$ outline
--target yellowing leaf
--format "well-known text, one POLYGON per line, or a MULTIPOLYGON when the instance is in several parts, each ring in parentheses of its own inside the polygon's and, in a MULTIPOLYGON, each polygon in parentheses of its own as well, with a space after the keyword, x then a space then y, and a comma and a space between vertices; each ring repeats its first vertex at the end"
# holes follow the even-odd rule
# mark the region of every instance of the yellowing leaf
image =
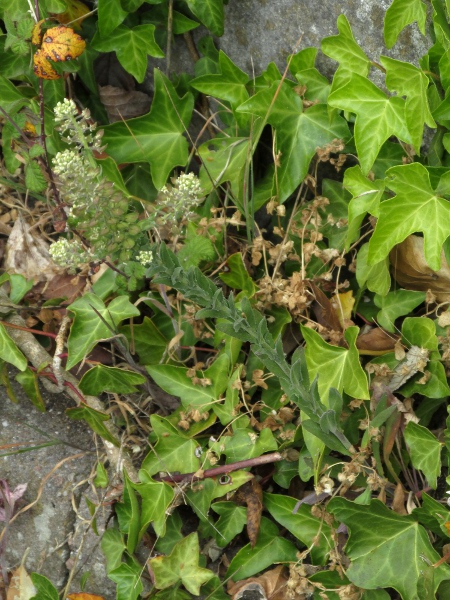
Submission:
POLYGON ((355 303, 355 299, 353 296, 353 291, 351 290, 348 292, 339 294, 333 299, 331 303, 338 317, 340 323, 343 328, 346 321, 350 320, 351 318, 353 307, 355 303))
POLYGON ((84 3, 79 0, 66 0, 66 10, 62 13, 53 15, 53 18, 63 25, 71 23, 74 29, 81 29, 80 25, 87 16, 91 12, 89 8, 84 3))
POLYGON ((70 600, 105 600, 104 597, 98 595, 86 593, 71 593, 73 594, 68 594, 67 597, 70 600))
POLYGON ((12 574, 6 597, 7 600, 28 600, 36 595, 36 589, 32 582, 30 577, 24 567, 20 565, 12 574))
POLYGON ((42 79, 51 80, 55 80, 61 77, 55 70, 50 62, 46 57, 42 49, 38 49, 34 55, 33 60, 34 65, 33 69, 36 76, 42 79))
POLYGON ((62 61, 69 61, 81 55, 85 48, 86 44, 79 34, 76 34, 73 29, 62 26, 58 26, 47 30, 43 39, 41 49, 44 53, 46 58, 57 62, 62 61))
POLYGON ((46 19, 42 19, 36 23, 33 28, 32 32, 32 36, 31 40, 34 45, 40 46, 42 37, 42 24, 45 20, 46 19))

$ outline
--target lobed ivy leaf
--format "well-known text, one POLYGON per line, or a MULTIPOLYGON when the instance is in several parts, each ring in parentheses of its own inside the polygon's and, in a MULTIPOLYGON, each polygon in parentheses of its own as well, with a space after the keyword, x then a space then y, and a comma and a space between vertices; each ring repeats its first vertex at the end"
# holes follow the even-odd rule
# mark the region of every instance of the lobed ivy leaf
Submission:
POLYGON ((391 280, 389 269, 389 261, 388 257, 378 263, 371 265, 368 264, 368 256, 369 246, 367 242, 358 251, 356 266, 356 277, 358 284, 361 288, 367 287, 371 291, 382 296, 386 296, 390 290, 391 280))
POLYGON ((360 74, 361 76, 366 77, 371 66, 371 62, 354 38, 350 25, 345 15, 341 14, 337 19, 338 35, 323 38, 321 45, 322 52, 339 63, 341 67, 349 71, 360 74))
POLYGON ((117 584, 116 593, 116 600, 137 600, 142 592, 143 588, 141 577, 142 572, 141 567, 136 561, 131 561, 128 563, 122 563, 117 567, 108 573, 108 577, 117 584))
POLYGON ((28 363, 27 359, 19 349, 14 341, 10 337, 7 332, 4 325, 0 323, 0 359, 1 359, 13 365, 21 371, 25 371, 28 363))
POLYGON ((102 38, 106 38, 123 22, 128 15, 128 12, 122 8, 121 0, 98 0, 98 28, 102 38))
POLYGON ((357 73, 353 73, 347 82, 341 87, 331 93, 328 100, 330 106, 355 113, 357 116, 354 129, 355 143, 362 171, 366 175, 370 170, 383 144, 392 136, 396 136, 403 142, 412 143, 411 136, 406 124, 405 109, 405 100, 398 97, 389 97, 370 81, 357 73))
POLYGON ((92 293, 87 293, 66 308, 75 315, 68 340, 68 350, 67 369, 70 369, 84 358, 100 340, 111 338, 122 320, 135 316, 139 316, 139 310, 130 303, 127 296, 116 296, 106 308, 102 300, 92 293))
POLYGON ((171 486, 163 482, 155 482, 148 477, 146 471, 139 473, 142 475, 140 484, 134 484, 134 489, 138 492, 141 497, 141 509, 138 538, 141 539, 151 523, 157 536, 163 537, 166 531, 167 511, 175 496, 175 492, 171 486))
POLYGON ((388 331, 395 334, 395 320, 401 316, 406 315, 419 306, 425 299, 426 294, 423 292, 399 289, 391 292, 383 296, 379 294, 375 294, 374 301, 375 305, 382 310, 378 311, 377 319, 379 324, 388 331))
POLYGON ((120 445, 119 441, 112 435, 107 427, 106 427, 104 422, 110 419, 110 416, 94 409, 85 404, 80 404, 80 406, 66 409, 66 413, 71 419, 78 420, 85 420, 94 432, 107 441, 116 446, 119 447, 120 445))
MULTIPOLYGON (((346 552, 352 563, 346 572, 347 577, 356 585, 366 589, 375 589, 379 587, 391 587, 398 591, 404 600, 414 600, 422 596, 418 594, 418 587, 426 564, 434 565, 441 558, 433 548, 425 530, 412 515, 401 516, 388 508, 379 500, 372 500, 370 505, 359 505, 342 498, 333 498, 326 509, 333 514, 338 521, 345 524, 351 533, 346 546, 346 552)), ((450 566, 443 564, 434 569, 434 590, 436 590, 441 581, 450 579, 450 566)))
POLYGON ((146 379, 143 375, 130 371, 119 368, 102 365, 97 365, 84 374, 79 384, 79 388, 86 394, 96 396, 102 393, 107 392, 122 394, 132 393, 137 391, 136 386, 145 383, 146 379))
POLYGON ((275 154, 281 153, 280 158, 280 165, 276 179, 277 187, 273 192, 278 194, 280 202, 284 202, 294 191, 307 174, 311 160, 316 152, 317 148, 322 148, 336 139, 348 140, 350 136, 347 124, 343 118, 333 112, 330 114, 326 105, 317 103, 304 111, 302 100, 286 82, 280 83, 276 81, 268 89, 264 89, 253 96, 238 108, 238 112, 248 112, 261 117, 273 126, 276 132, 275 154))
POLYGON ((191 11, 212 34, 219 37, 223 35, 224 29, 224 17, 223 0, 185 0, 186 3, 191 11))
POLYGON ((264 493, 264 506, 278 523, 284 527, 306 546, 311 549, 311 556, 312 564, 325 565, 332 546, 331 535, 331 528, 319 518, 313 516, 311 512, 312 507, 304 503, 294 513, 294 510, 298 502, 295 498, 278 494, 274 494, 264 493))
POLYGON ((386 186, 396 193, 395 197, 381 203, 379 216, 374 233, 369 243, 369 264, 377 263, 386 257, 394 246, 402 241, 409 235, 416 232, 422 232, 424 237, 424 250, 425 258, 429 266, 435 271, 440 270, 442 246, 450 233, 450 203, 435 192, 431 186, 429 173, 425 167, 418 162, 406 165, 396 166, 387 171, 386 186))
POLYGON ((423 472, 431 488, 436 490, 437 484, 437 479, 441 472, 441 452, 443 445, 431 432, 429 429, 411 421, 410 421, 406 427, 404 432, 405 440, 408 446, 412 464, 415 468, 423 472))
POLYGON ((149 560, 149 563, 153 572, 155 582, 154 582, 156 589, 165 589, 174 586, 180 581, 190 593, 198 596, 200 593, 200 587, 214 576, 212 571, 199 567, 199 559, 200 551, 198 537, 197 533, 192 533, 177 543, 169 556, 158 556, 149 560))
POLYGON ((155 69, 154 76, 155 91, 151 109, 148 114, 131 120, 125 124, 120 122, 105 127, 104 141, 108 147, 108 152, 117 163, 125 163, 146 162, 150 163, 152 179, 156 188, 160 189, 165 183, 172 169, 187 162, 188 154, 187 141, 182 135, 189 125, 193 109, 193 96, 189 93, 180 99, 177 95, 173 86, 167 78, 159 71, 155 69))
POLYGON ((241 533, 247 522, 247 510, 242 506, 238 506, 233 502, 223 501, 212 504, 211 507, 220 516, 214 526, 213 534, 219 547, 224 548, 240 533, 241 533))
POLYGON ((125 325, 120 328, 120 332, 124 334, 129 342, 134 344, 134 348, 139 356, 141 365, 159 364, 166 351, 167 346, 169 342, 166 338, 149 317, 145 316, 143 322, 139 324, 125 325), (151 344, 148 343, 151 339, 151 344))
POLYGON ((135 26, 131 29, 120 24, 114 31, 114 35, 101 38, 97 33, 94 37, 91 43, 94 49, 101 52, 108 52, 115 51, 118 59, 121 64, 127 72, 134 76, 139 83, 143 83, 148 66, 148 56, 160 58, 165 57, 163 52, 156 42, 154 37, 155 27, 153 24, 144 24, 135 26))
POLYGON ((331 345, 325 342, 319 334, 311 329, 302 327, 302 333, 306 342, 306 358, 310 380, 314 380, 318 376, 319 393, 323 403, 326 404, 331 387, 341 392, 345 392, 353 398, 369 399, 368 383, 366 375, 360 363, 358 351, 355 344, 359 329, 355 327, 349 327, 345 332, 345 338, 348 344, 348 349, 331 345))
POLYGON ((426 36, 426 19, 427 11, 426 6, 422 0, 394 0, 386 12, 384 22, 384 36, 386 47, 391 48, 396 42, 399 34, 406 26, 416 21, 422 34, 426 36))

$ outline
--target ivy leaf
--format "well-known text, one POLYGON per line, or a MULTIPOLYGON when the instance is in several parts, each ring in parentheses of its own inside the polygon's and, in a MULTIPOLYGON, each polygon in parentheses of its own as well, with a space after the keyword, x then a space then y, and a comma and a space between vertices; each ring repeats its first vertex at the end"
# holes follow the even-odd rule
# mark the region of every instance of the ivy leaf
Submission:
POLYGON ((219 440, 210 444, 211 450, 218 455, 225 454, 227 458, 227 464, 260 456, 267 452, 278 450, 278 445, 271 430, 265 427, 258 436, 253 430, 247 429, 237 429, 232 436, 224 436, 219 440))
POLYGON ((110 432, 105 425, 104 422, 109 420, 110 416, 94 409, 85 404, 80 404, 80 406, 66 409, 66 413, 71 419, 78 420, 85 420, 94 432, 98 434, 102 438, 114 445, 118 447, 121 446, 119 442, 110 432))
POLYGON ((0 359, 1 359, 13 365, 21 371, 25 371, 27 367, 28 362, 26 358, 8 334, 3 324, 0 323, 0 359))
POLYGON ((369 247, 368 242, 362 246, 358 252, 356 267, 356 277, 358 284, 362 289, 365 285, 370 291, 377 293, 381 296, 385 296, 389 291, 391 283, 389 268, 389 260, 387 257, 383 260, 373 265, 369 265, 367 260, 369 247))
POLYGON ((431 432, 428 428, 419 425, 410 421, 406 427, 404 432, 405 440, 409 448, 412 465, 417 469, 422 471, 432 489, 436 489, 437 485, 437 478, 441 471, 441 452, 443 445, 431 432))
POLYGON ((354 132, 356 147, 363 173, 367 174, 371 168, 384 142, 394 135, 404 142, 411 143, 411 136, 407 128, 405 120, 405 100, 398 97, 389 97, 366 78, 354 72, 346 83, 330 94, 328 101, 330 106, 355 113, 357 115, 354 132))
POLYGON ((92 47, 101 52, 106 52, 115 51, 118 59, 121 64, 127 72, 134 76, 139 83, 143 82, 148 66, 147 56, 151 56, 159 58, 164 57, 164 53, 156 42, 154 37, 155 27, 153 24, 142 24, 130 29, 122 25, 118 26, 114 31, 114 35, 109 36, 103 39, 97 33, 92 40, 92 47))
POLYGON ((399 317, 408 314, 418 306, 425 300, 425 292, 406 290, 395 290, 383 296, 378 294, 373 298, 376 306, 381 309, 378 313, 377 318, 378 322, 383 328, 392 333, 395 333, 395 320, 399 317))
POLYGON ((135 561, 127 563, 129 564, 123 563, 108 573, 108 577, 117 584, 116 599, 119 600, 137 600, 144 589, 141 579, 141 566, 135 561))
POLYGON ((96 396, 107 391, 112 393, 125 394, 136 392, 137 390, 136 386, 145 383, 146 379, 143 375, 130 371, 119 368, 112 367, 108 367, 104 365, 97 365, 84 374, 79 384, 80 389, 86 394, 96 396))
POLYGON ((422 34, 426 36, 426 5, 420 0, 394 0, 386 12, 384 23, 384 36, 386 47, 391 48, 396 42, 399 34, 406 26, 416 21, 422 34))
MULTIPOLYGON (((221 50, 219 53, 219 65, 220 73, 209 74, 198 77, 190 81, 190 85, 195 89, 203 93, 229 102, 234 110, 241 104, 248 99, 249 95, 246 88, 249 78, 247 74, 237 67, 225 53, 221 50)), ((238 114, 237 117, 244 116, 238 114)))
POLYGON ((386 70, 386 84, 390 91, 395 91, 401 96, 406 96, 405 115, 406 123, 411 135, 413 145, 419 155, 422 142, 424 125, 425 124, 435 129, 436 124, 431 113, 428 101, 427 91, 429 84, 429 79, 422 70, 409 63, 382 56, 380 62, 386 70))
POLYGON ((133 341, 134 347, 139 357, 141 365, 154 364, 159 364, 166 351, 167 346, 169 342, 149 317, 145 316, 142 324, 124 325, 119 329, 126 337, 129 342, 133 341), (153 340, 151 344, 148 343, 149 339, 153 340))
POLYGON ((127 296, 118 296, 106 307, 102 300, 92 293, 87 293, 66 308, 75 315, 68 341, 68 350, 67 369, 69 370, 84 358, 100 340, 110 338, 122 320, 135 316, 139 316, 139 310, 130 303, 127 296))
POLYGON ((224 34, 224 19, 223 0, 185 0, 189 8, 192 12, 201 22, 201 23, 207 27, 213 35, 220 37, 224 34))
POLYGON ((158 589, 165 589, 181 582, 190 593, 198 596, 200 593, 200 587, 214 576, 213 572, 198 566, 200 553, 198 537, 197 533, 192 533, 176 544, 173 550, 169 556, 160 556, 150 559, 149 561, 155 580, 155 587, 158 589))
POLYGON ((216 540, 217 545, 222 548, 226 547, 243 529, 247 522, 247 512, 246 508, 237 505, 233 502, 224 502, 217 502, 211 505, 211 508, 220 515, 219 519, 214 526, 213 534, 216 540))
POLYGON ((311 511, 311 507, 304 503, 300 506, 296 512, 293 511, 298 502, 295 498, 278 494, 274 494, 264 493, 264 506, 278 523, 284 527, 305 545, 306 547, 311 548, 311 556, 313 564, 325 565, 327 561, 331 544, 331 530, 330 526, 324 523, 322 519, 312 516, 311 511))
POLYGON ((200 461, 196 454, 198 444, 184 435, 179 431, 165 419, 156 415, 152 415, 150 419, 152 428, 158 439, 155 449, 150 451, 142 463, 142 468, 149 477, 160 471, 169 472, 173 472, 178 471, 182 473, 196 472, 200 467, 200 461))
POLYGON ((323 53, 338 62, 343 68, 366 77, 371 66, 371 62, 354 38, 350 25, 345 15, 341 14, 337 19, 338 35, 323 38, 321 46, 323 53))
POLYGON ((336 139, 348 140, 350 136, 347 124, 340 116, 334 113, 329 114, 327 105, 317 104, 304 111, 302 100, 287 83, 283 83, 280 88, 279 82, 274 82, 270 88, 261 91, 237 108, 239 112, 249 112, 264 118, 271 107, 267 120, 274 128, 276 132, 276 141, 275 154, 280 153, 280 165, 277 177, 279 200, 283 203, 294 191, 307 174, 310 163, 318 148, 322 148, 336 139))
POLYGON ((108 152, 117 163, 125 163, 146 162, 150 163, 152 179, 156 188, 160 189, 165 183, 170 173, 174 167, 186 164, 188 157, 188 149, 187 142, 183 135, 189 124, 193 109, 193 96, 189 93, 180 99, 177 95, 174 88, 168 79, 156 69, 154 75, 155 91, 151 110, 147 115, 131 120, 125 124, 121 122, 105 127, 104 141, 108 147, 108 152))
POLYGON ((122 8, 121 0, 98 0, 98 27, 101 37, 104 38, 108 37, 124 20, 129 13, 122 8))
MULTIPOLYGON (((391 587, 398 591, 404 600, 411 600, 421 597, 418 593, 418 586, 423 574, 424 566, 435 563, 441 558, 433 548, 425 530, 412 515, 401 516, 389 509, 379 500, 372 500, 370 505, 359 505, 342 498, 333 498, 326 509, 333 514, 337 520, 343 523, 349 528, 350 536, 346 546, 346 552, 352 563, 346 573, 347 577, 356 585, 366 589, 371 589, 391 587)), ((450 579, 450 567, 444 564, 434 569, 434 590, 444 580, 450 579)))
POLYGON ((349 202, 348 211, 348 231, 346 241, 346 249, 348 250, 350 246, 359 236, 359 228, 367 212, 374 216, 378 216, 380 202, 383 195, 384 187, 384 182, 380 180, 371 181, 363 174, 359 165, 357 165, 346 170, 344 177, 344 187, 352 193, 353 197, 349 202))
POLYGON ((146 478, 148 480, 139 484, 134 484, 134 489, 138 492, 142 499, 141 506, 141 513, 139 527, 139 539, 141 539, 151 522, 158 537, 163 537, 166 531, 167 511, 174 497, 175 493, 171 486, 163 482, 155 482, 148 478, 146 472, 142 471, 141 481, 146 478))
POLYGON ((450 234, 450 203, 442 197, 438 196, 431 186, 429 173, 425 167, 419 163, 393 167, 387 171, 386 186, 396 193, 395 197, 381 203, 379 216, 374 233, 369 243, 369 263, 374 264, 384 259, 395 245, 401 242, 409 235, 416 232, 422 232, 424 236, 424 250, 425 258, 432 270, 436 271, 440 270, 442 245, 450 234))
POLYGON ((311 382, 318 376, 319 393, 323 403, 326 404, 330 389, 334 388, 341 393, 345 392, 353 398, 369 399, 368 383, 366 375, 360 364, 358 351, 355 344, 359 329, 355 327, 349 327, 344 334, 349 347, 348 349, 331 345, 325 342, 319 334, 311 329, 302 327, 302 333, 306 342, 306 349, 305 354, 311 382))

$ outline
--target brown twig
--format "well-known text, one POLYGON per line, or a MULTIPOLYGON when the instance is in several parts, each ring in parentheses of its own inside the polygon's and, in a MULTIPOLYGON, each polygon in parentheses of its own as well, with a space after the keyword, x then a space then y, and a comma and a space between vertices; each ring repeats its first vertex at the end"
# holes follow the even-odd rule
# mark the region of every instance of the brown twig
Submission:
POLYGON ((206 471, 184 474, 169 474, 165 476, 154 476, 153 479, 157 481, 172 483, 179 483, 188 480, 201 480, 206 478, 210 478, 228 474, 228 473, 242 469, 280 461, 283 459, 282 454, 275 452, 258 457, 237 462, 205 470, 206 471))

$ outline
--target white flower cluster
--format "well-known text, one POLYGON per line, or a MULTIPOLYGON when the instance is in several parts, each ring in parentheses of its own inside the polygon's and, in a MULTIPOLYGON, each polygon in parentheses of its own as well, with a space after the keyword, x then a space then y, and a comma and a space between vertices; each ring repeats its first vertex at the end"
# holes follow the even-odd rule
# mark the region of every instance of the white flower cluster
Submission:
POLYGON ((103 131, 96 132, 96 123, 89 123, 90 117, 90 111, 86 108, 79 113, 75 103, 71 100, 66 98, 61 102, 57 103, 54 109, 55 118, 55 122, 60 123, 59 131, 63 134, 62 139, 68 143, 76 145, 81 148, 102 151, 103 149, 101 143, 103 131))
POLYGON ((90 259, 88 254, 77 240, 69 240, 65 238, 60 238, 58 241, 54 242, 50 245, 49 252, 52 258, 57 265, 73 270, 88 263, 90 259))
POLYGON ((174 227, 183 220, 189 219, 193 214, 192 209, 199 205, 203 201, 204 195, 198 177, 192 172, 188 174, 183 173, 173 181, 173 185, 169 187, 165 186, 162 188, 158 197, 158 207, 161 212, 158 216, 164 224, 174 227))
POLYGON ((99 183, 100 167, 94 167, 84 154, 79 153, 77 150, 71 150, 67 149, 62 152, 57 153, 53 161, 53 170, 58 177, 63 188, 65 201, 69 203, 73 206, 77 206, 89 204, 92 198, 95 196, 99 183))
POLYGON ((136 257, 137 262, 139 262, 142 266, 146 267, 150 266, 153 260, 153 253, 150 251, 140 251, 136 257))

